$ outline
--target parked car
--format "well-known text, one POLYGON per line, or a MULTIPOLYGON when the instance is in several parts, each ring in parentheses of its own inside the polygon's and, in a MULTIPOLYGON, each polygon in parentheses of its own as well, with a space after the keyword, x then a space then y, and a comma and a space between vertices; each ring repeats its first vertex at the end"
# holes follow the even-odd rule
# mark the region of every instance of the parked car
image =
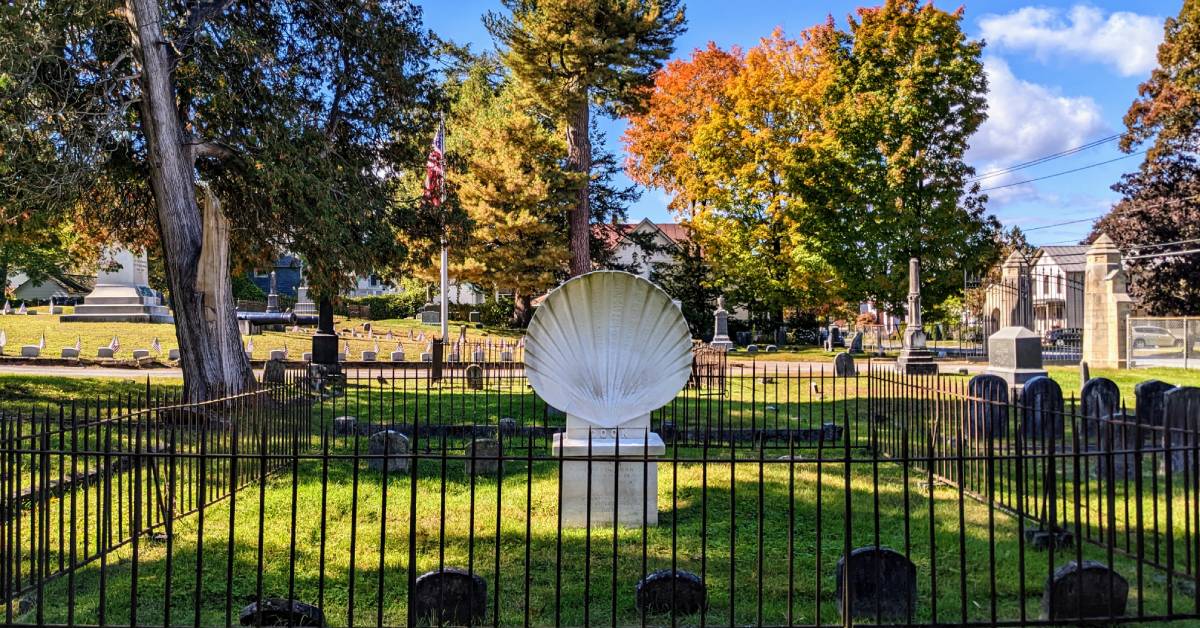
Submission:
POLYGON ((1181 346, 1183 341, 1166 328, 1157 326, 1135 326, 1133 329, 1133 345, 1135 348, 1160 347, 1176 347, 1181 346))
POLYGON ((1082 343, 1082 329, 1078 328, 1061 328, 1049 330, 1045 336, 1044 345, 1052 347, 1080 346, 1082 343))

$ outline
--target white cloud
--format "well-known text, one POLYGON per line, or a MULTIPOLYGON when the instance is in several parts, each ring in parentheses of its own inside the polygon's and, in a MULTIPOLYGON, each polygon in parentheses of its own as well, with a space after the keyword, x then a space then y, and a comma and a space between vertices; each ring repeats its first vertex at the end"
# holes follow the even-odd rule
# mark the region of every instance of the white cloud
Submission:
POLYGON ((1156 52, 1163 35, 1163 18, 1122 11, 1107 14, 1101 9, 1085 5, 1075 5, 1066 13, 1059 9, 1039 7, 1025 7, 1013 12, 1001 15, 989 14, 980 18, 979 22, 983 37, 989 44, 1006 49, 1031 51, 1043 61, 1069 54, 1110 65, 1125 76, 1145 76, 1156 66, 1156 52))
MULTIPOLYGON (((998 57, 989 56, 983 59, 988 80, 988 118, 972 138, 967 158, 981 175, 1084 144, 1110 132, 1104 121, 1100 106, 1089 96, 1067 97, 1050 87, 1022 80, 1015 76, 1006 62, 998 57)), ((988 192, 992 202, 1001 204, 1026 200, 1037 196, 1033 185, 1021 185, 988 192)), ((990 188, 1029 178, 1033 169, 997 176, 990 176, 980 181, 981 187, 990 188)))

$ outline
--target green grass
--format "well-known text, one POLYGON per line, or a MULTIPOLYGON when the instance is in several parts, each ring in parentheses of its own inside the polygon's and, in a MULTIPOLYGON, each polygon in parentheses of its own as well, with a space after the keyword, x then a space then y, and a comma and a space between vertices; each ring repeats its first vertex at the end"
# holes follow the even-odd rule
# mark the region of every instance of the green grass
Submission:
MULTIPOLYGON (((1134 388, 1139 382, 1156 379, 1180 386, 1200 386, 1200 369, 1190 369, 1159 367, 1158 368, 1118 369, 1091 369, 1089 375, 1094 378, 1103 377, 1110 379, 1116 383, 1121 392, 1123 402, 1130 408, 1135 406, 1134 388)), ((1065 397, 1074 393, 1077 397, 1081 386, 1079 366, 1048 366, 1046 369, 1052 378, 1060 384, 1065 397)))
MULTIPOLYGON (((146 379, 144 375, 114 369, 113 377, 70 377, 15 374, 0 374, 0 413, 25 413, 72 402, 112 402, 118 407, 124 407, 123 399, 146 394, 146 379)), ((162 391, 178 391, 182 386, 182 378, 155 378, 151 382, 152 395, 162 391)), ((57 415, 57 407, 52 412, 57 415)))
MULTIPOLYGON (((232 555, 229 550, 227 502, 205 510, 199 608, 203 625, 224 625, 227 596, 235 613, 257 594, 260 576, 263 595, 286 597, 292 585, 297 599, 321 603, 331 624, 375 624, 380 604, 384 625, 405 623, 410 542, 415 547, 417 575, 445 565, 471 568, 489 583, 489 619, 497 608, 501 624, 521 624, 528 609, 531 624, 584 624, 585 602, 591 623, 638 624, 633 587, 645 570, 677 567, 705 575, 711 597, 708 624, 784 623, 789 617, 798 623, 837 621, 833 567, 845 544, 846 494, 850 496, 851 547, 880 543, 909 553, 919 569, 917 621, 933 621, 931 574, 936 574, 938 621, 988 621, 994 599, 999 618, 1035 617, 1047 571, 1047 554, 1027 551, 1024 572, 1020 571, 1017 521, 968 499, 960 514, 957 490, 940 486, 930 495, 927 478, 914 471, 906 480, 898 464, 853 464, 848 485, 843 464, 760 462, 739 460, 732 475, 729 461, 660 464, 659 526, 644 530, 624 528, 614 539, 610 529, 572 529, 557 535, 557 464, 551 461, 508 461, 503 480, 477 478, 474 490, 459 461, 442 462, 425 459, 418 472, 415 528, 410 528, 410 476, 393 475, 385 487, 379 474, 341 462, 330 465, 328 492, 322 495, 321 466, 314 460, 297 466, 296 499, 292 499, 292 477, 286 472, 267 478, 261 503, 255 486, 237 495, 232 555), (612 606, 614 541, 616 560, 616 607, 612 606)), ((138 551, 138 623, 160 624, 168 600, 176 622, 190 622, 195 603, 198 518, 193 515, 176 524, 172 550, 171 595, 167 596, 166 546, 143 541, 138 551)), ((100 605, 105 603, 108 623, 128 623, 133 571, 128 547, 110 560, 105 591, 100 595, 98 565, 75 574, 75 622, 94 622, 100 605)), ((1165 587, 1148 572, 1141 601, 1149 613, 1165 611, 1165 587)), ((67 600, 67 581, 59 579, 46 590, 45 600, 67 600)), ((1115 567, 1131 580, 1133 598, 1138 590, 1133 563, 1118 556, 1115 567)), ((66 604, 48 604, 46 622, 66 622, 66 604)), ((1085 543, 1083 557, 1105 561, 1104 552, 1085 543)), ((1057 556, 1057 565, 1075 556, 1057 556)), ((698 616, 681 623, 694 626, 698 616)))

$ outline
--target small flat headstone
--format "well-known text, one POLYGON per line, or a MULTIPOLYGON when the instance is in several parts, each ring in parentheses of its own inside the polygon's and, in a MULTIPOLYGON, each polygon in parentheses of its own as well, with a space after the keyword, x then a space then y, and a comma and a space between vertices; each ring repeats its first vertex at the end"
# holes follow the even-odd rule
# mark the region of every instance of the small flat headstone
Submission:
POLYGON ((61 350, 61 358, 79 358, 79 350, 72 347, 68 347, 61 350))
POLYGON ((180 351, 176 348, 172 348, 174 349, 169 349, 168 354, 168 360, 180 360, 180 351))
POLYGON ((749 353, 754 353, 758 352, 759 348, 756 344, 750 344, 746 346, 746 351, 749 353))
POLYGON ((487 438, 473 440, 468 445, 464 454, 465 459, 464 470, 468 476, 476 474, 483 475, 496 475, 501 468, 502 461, 500 460, 501 452, 500 444, 498 440, 487 438))
POLYGON ((21 353, 22 357, 27 357, 34 358, 39 357, 41 349, 39 345, 23 345, 21 349, 21 353))
POLYGON ((513 361, 513 353, 510 351, 501 351, 500 354, 500 360, 503 362, 509 362, 513 361))
POLYGON ((482 362, 486 361, 486 352, 482 349, 478 349, 472 352, 472 359, 476 362, 482 362))
POLYGON ((279 349, 275 349, 270 351, 269 356, 269 360, 276 361, 274 360, 283 361, 287 359, 287 354, 286 350, 279 349))
POLYGON ((312 353, 310 352, 306 352, 302 353, 302 360, 305 362, 311 362, 312 360, 312 353))
POLYGON ((1129 589, 1128 581, 1103 563, 1086 560, 1081 564, 1071 561, 1057 569, 1047 581, 1042 597, 1040 618, 1044 620, 1097 619, 1121 617, 1125 614, 1129 589))
POLYGON ((518 425, 515 419, 508 417, 502 417, 498 423, 498 427, 501 434, 507 435, 511 435, 516 433, 518 425))
POLYGON ((405 359, 405 353, 402 351, 392 351, 390 357, 391 361, 396 362, 403 362, 405 359))
POLYGON ((56 305, 51 305, 48 312, 52 315, 60 315, 63 313, 64 309, 62 306, 56 305))
POLYGON ((697 613, 707 607, 707 599, 706 588, 702 579, 698 576, 687 571, 664 569, 649 574, 636 585, 636 603, 638 610, 647 614, 668 613, 675 615, 689 615, 697 613))
POLYGON ((451 352, 446 360, 449 362, 460 362, 460 354, 456 352, 451 352))
POLYGON ((370 436, 368 446, 368 468, 378 471, 385 471, 385 464, 387 472, 407 472, 411 465, 411 460, 408 456, 409 452, 409 439, 404 435, 394 430, 383 430, 370 436))
POLYGON ((422 362, 432 362, 432 353, 428 352, 423 352, 419 355, 422 362))
POLYGON ((136 349, 132 351, 132 358, 136 360, 141 360, 141 359, 150 357, 150 351, 146 349, 136 349))
POLYGON ((410 602, 413 606, 413 611, 419 622, 440 625, 466 626, 480 624, 484 621, 487 609, 487 584, 480 576, 457 568, 444 568, 443 570, 427 572, 416 579, 410 602))
POLYGON ((357 419, 353 416, 346 415, 337 417, 333 421, 333 434, 336 436, 346 436, 355 434, 357 424, 357 419))
POLYGON ((364 350, 362 354, 361 358, 363 362, 375 362, 378 354, 374 351, 368 350, 364 350))
POLYGON ((100 347, 97 351, 97 358, 114 358, 114 352, 112 348, 108 347, 100 347))
POLYGON ((481 322, 481 313, 478 311, 470 311, 468 314, 468 321, 472 323, 476 323, 481 322))
POLYGON ((767 351, 765 352, 777 352, 778 350, 777 346, 773 344, 771 344, 766 346, 765 350, 767 351))
POLYGON ((283 626, 306 627, 324 627, 325 619, 321 609, 313 605, 297 601, 278 598, 268 598, 262 600, 261 606, 257 601, 243 608, 239 615, 239 624, 245 626, 283 626))
POLYGON ((272 359, 265 364, 262 379, 262 383, 277 384, 281 384, 285 382, 286 378, 286 365, 282 360, 272 359))
POLYGON ((467 387, 473 390, 481 390, 484 386, 484 372, 482 367, 478 364, 471 364, 466 368, 465 375, 467 387))
POLYGON ((972 399, 968 402, 966 422, 964 428, 968 438, 985 441, 990 437, 999 439, 1007 435, 1009 399, 1009 386, 1005 379, 997 375, 984 373, 972 377, 968 382, 968 394, 972 399))
POLYGON ((851 377, 856 375, 856 370, 854 360, 850 353, 846 352, 839 352, 834 359, 834 374, 838 377, 851 377))
POLYGON ((844 619, 847 615, 846 602, 849 602, 849 616, 855 619, 872 620, 878 616, 882 619, 903 621, 916 616, 917 585, 915 564, 902 554, 886 547, 867 546, 856 549, 850 553, 847 567, 846 557, 839 558, 835 568, 836 596, 839 601, 839 612, 844 619))

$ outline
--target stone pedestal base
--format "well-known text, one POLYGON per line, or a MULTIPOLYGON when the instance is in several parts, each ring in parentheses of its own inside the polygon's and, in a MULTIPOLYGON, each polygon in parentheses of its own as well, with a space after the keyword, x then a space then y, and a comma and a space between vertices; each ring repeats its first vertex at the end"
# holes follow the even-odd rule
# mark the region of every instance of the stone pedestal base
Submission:
POLYGON ((727 351, 734 349, 734 344, 730 338, 726 335, 722 336, 715 336, 709 344, 710 347, 721 349, 727 351))
POLYGON ((619 525, 636 527, 657 525, 657 458, 665 453, 665 445, 659 435, 641 428, 625 428, 618 430, 592 429, 590 440, 586 427, 554 435, 552 450, 554 457, 587 459, 564 460, 562 464, 562 501, 560 505, 563 527, 585 527, 589 523, 594 528, 611 527, 615 520, 619 525))
POLYGON ((1023 387, 1025 383, 1035 377, 1048 375, 1047 371, 1039 369, 997 367, 991 366, 984 371, 988 374, 993 374, 1002 377, 1010 388, 1015 387, 1019 388, 1023 387))
POLYGON ((897 359, 896 366, 897 372, 906 375, 936 375, 939 371, 938 364, 934 361, 932 352, 925 349, 903 349, 897 359))
POLYGON ((158 298, 142 292, 150 289, 131 286, 98 284, 93 291, 86 297, 83 304, 76 306, 73 314, 60 317, 60 322, 131 322, 172 324, 174 320, 167 307, 160 305, 158 298))

